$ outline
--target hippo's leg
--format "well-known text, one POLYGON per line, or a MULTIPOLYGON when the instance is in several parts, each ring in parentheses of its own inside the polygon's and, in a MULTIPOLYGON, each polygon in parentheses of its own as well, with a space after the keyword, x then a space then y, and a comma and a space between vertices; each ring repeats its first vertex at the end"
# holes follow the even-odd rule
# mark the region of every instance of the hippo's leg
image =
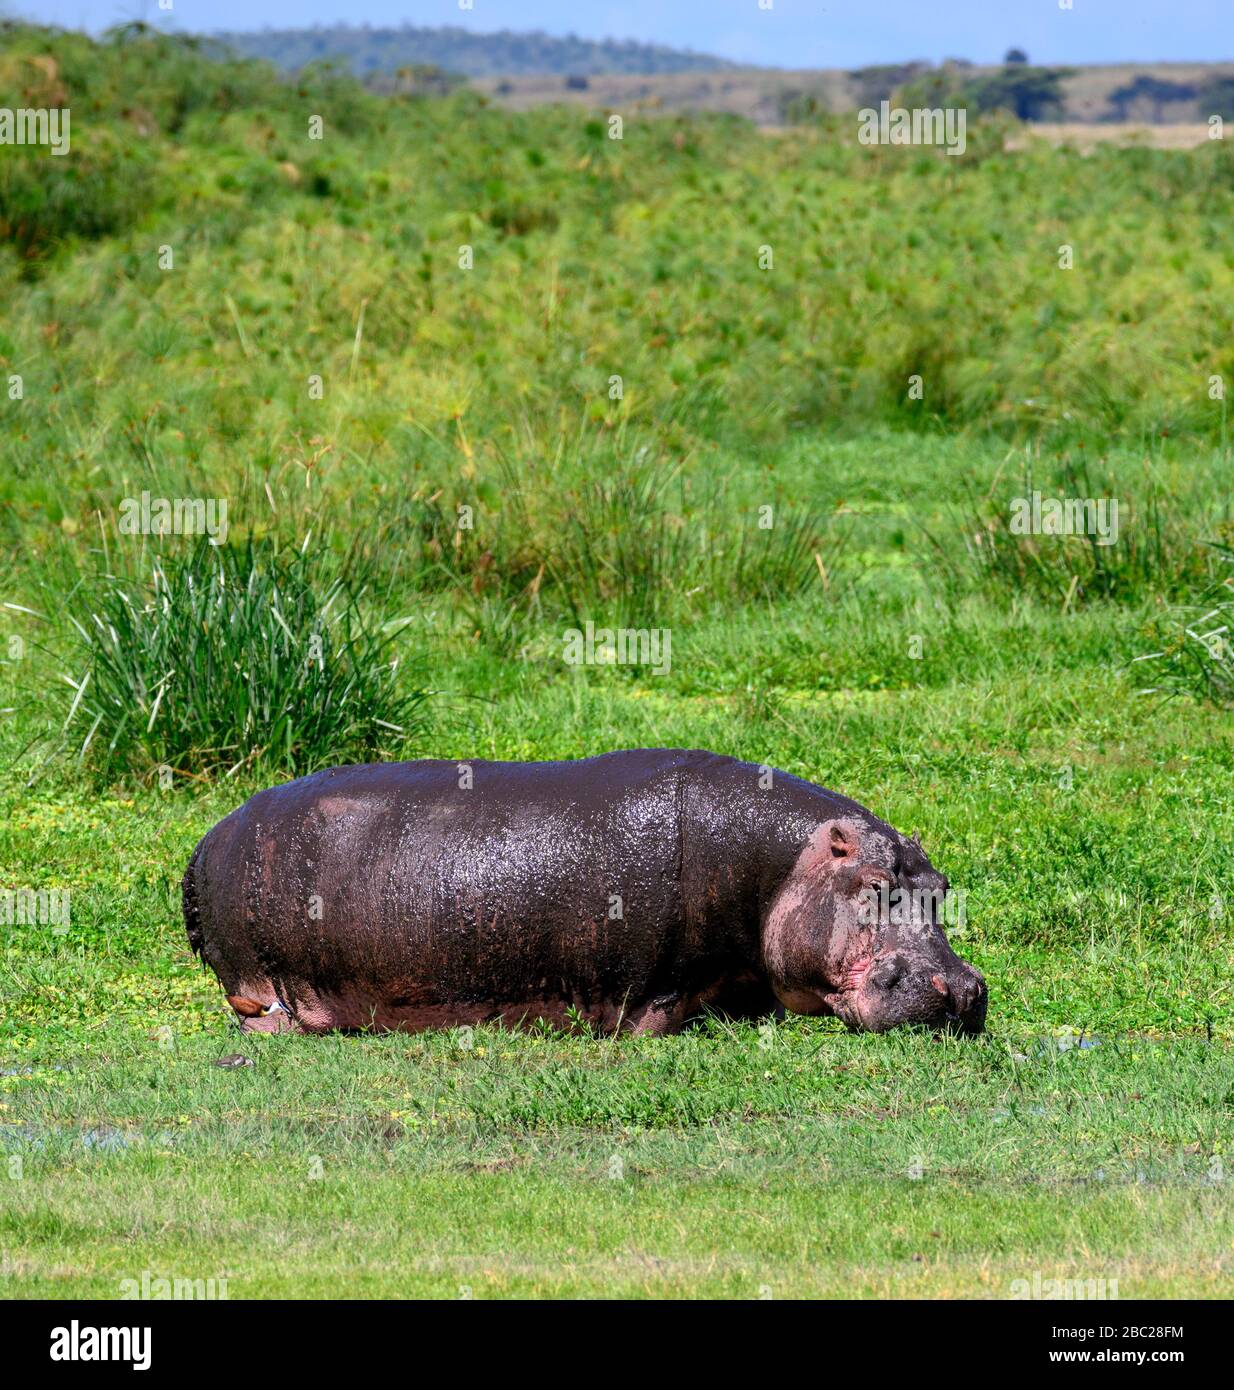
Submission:
POLYGON ((765 1018, 774 1014, 782 1020, 784 1013, 766 980, 747 971, 728 976, 715 987, 700 997, 699 1004, 729 1019, 750 1021, 765 1018))
POLYGON ((240 1019, 240 1032, 245 1033, 268 1033, 299 1032, 303 1031, 293 1018, 285 1012, 278 1012, 266 1016, 244 1017, 240 1019))
POLYGON ((625 1020, 624 1027, 634 1034, 653 1036, 663 1036, 680 1032, 691 1015, 695 1001, 684 999, 678 993, 658 997, 631 1011, 625 1020))
POLYGON ((710 1011, 732 1019, 753 1019, 765 1017, 775 1009, 777 1000, 767 983, 751 973, 742 972, 726 976, 710 986, 685 993, 674 993, 656 997, 630 1013, 624 1025, 633 1033, 662 1036, 679 1032, 691 1021, 710 1011))

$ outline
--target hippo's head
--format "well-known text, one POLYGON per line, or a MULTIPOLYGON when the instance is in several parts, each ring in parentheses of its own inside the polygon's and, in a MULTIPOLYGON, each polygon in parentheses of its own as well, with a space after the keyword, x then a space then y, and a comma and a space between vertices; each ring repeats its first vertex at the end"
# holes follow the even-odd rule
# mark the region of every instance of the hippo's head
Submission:
POLYGON ((955 954, 938 922, 949 883, 930 863, 919 845, 880 823, 847 817, 827 822, 813 834, 772 905, 764 927, 764 958, 775 993, 794 1012, 834 1014, 855 1030, 881 1032, 900 1024, 915 1024, 973 1034, 983 1031, 988 995, 983 975, 955 954))

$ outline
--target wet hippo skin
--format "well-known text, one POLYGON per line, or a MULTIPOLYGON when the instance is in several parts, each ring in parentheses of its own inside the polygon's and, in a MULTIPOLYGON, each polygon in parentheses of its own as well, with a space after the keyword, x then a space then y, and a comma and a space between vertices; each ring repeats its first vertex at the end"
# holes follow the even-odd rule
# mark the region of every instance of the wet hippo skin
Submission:
POLYGON ((188 940, 217 976, 245 1031, 429 1028, 502 1020, 508 1025, 580 1016, 600 1031, 674 1032, 707 1009, 755 1018, 777 1009, 839 1016, 852 1028, 879 1031, 903 1022, 980 1032, 986 1012, 986 982, 952 951, 935 917, 903 923, 867 911, 873 896, 898 887, 940 897, 948 885, 918 846, 855 802, 783 772, 706 751, 626 750, 575 761, 532 763, 431 760, 335 768, 260 792, 210 830, 193 853, 182 884, 188 940))

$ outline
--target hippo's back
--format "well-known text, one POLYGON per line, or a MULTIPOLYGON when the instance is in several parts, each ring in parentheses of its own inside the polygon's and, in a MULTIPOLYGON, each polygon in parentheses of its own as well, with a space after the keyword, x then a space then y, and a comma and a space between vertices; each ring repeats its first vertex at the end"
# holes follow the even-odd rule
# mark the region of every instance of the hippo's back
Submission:
POLYGON ((642 999, 679 986, 683 969, 713 970, 706 958, 730 948, 682 904, 683 805, 688 785, 735 760, 683 750, 635 750, 568 762, 420 761, 335 768, 259 793, 213 828, 195 850, 184 883, 189 938, 231 993, 244 993, 254 979, 271 982, 282 998, 306 994, 401 1001, 407 1008, 530 1001, 546 996, 642 999))

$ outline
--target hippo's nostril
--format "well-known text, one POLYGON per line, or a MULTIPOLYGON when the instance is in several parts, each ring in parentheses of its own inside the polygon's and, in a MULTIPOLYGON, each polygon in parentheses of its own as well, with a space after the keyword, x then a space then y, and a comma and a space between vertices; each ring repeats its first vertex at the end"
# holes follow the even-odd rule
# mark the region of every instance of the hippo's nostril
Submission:
POLYGON ((879 959, 870 977, 871 983, 880 989, 887 990, 894 988, 906 975, 906 963, 899 954, 892 954, 879 959))
POLYGON ((973 989, 973 1007, 983 1006, 988 998, 988 988, 984 977, 978 971, 970 971, 970 978, 973 989))

